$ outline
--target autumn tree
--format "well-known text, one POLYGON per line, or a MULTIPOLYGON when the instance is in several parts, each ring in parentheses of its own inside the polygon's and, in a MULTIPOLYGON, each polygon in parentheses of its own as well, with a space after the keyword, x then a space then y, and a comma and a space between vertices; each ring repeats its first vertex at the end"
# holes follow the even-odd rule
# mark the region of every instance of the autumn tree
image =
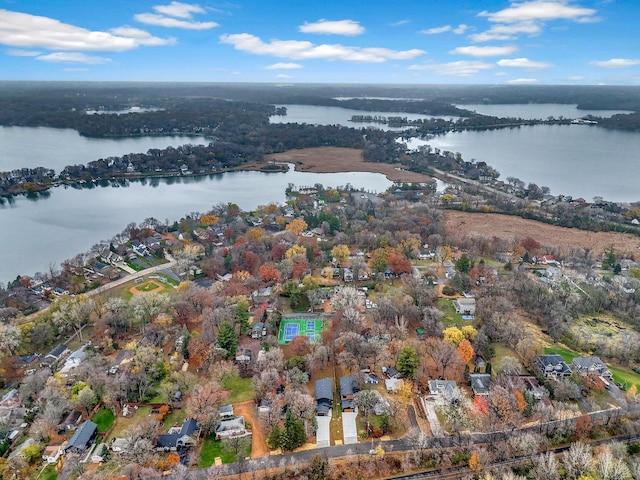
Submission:
POLYGON ((394 249, 389 249, 387 256, 387 263, 392 272, 396 275, 407 274, 411 274, 411 263, 403 253, 398 251, 394 249))
POLYGON ((264 264, 259 267, 258 271, 258 275, 260 280, 268 284, 272 285, 280 281, 280 273, 278 269, 272 264, 264 264))
POLYGON ((297 244, 295 244, 287 250, 286 250, 285 254, 285 258, 290 259, 291 259, 297 255, 301 255, 305 256, 306 254, 306 249, 303 245, 297 244))
POLYGON ((290 222, 286 225, 286 230, 294 233, 297 235, 301 235, 307 228, 307 224, 304 220, 300 219, 295 219, 290 222))
POLYGON ((426 360, 431 360, 433 363, 432 377, 440 377, 446 379, 448 370, 460 364, 461 360, 457 352, 457 347, 450 342, 434 337, 429 337, 424 343, 422 351, 422 357, 426 360))
POLYGON ((460 342, 457 349, 457 352, 460 358, 463 363, 468 363, 474 356, 474 351, 472 346, 469 340, 465 339, 460 342))
POLYGON ((215 215, 202 215, 200 218, 200 223, 204 226, 208 226, 215 225, 219 222, 219 218, 215 215))
POLYGON ((336 261, 340 265, 345 265, 348 260, 350 255, 350 251, 348 246, 344 244, 339 244, 334 246, 331 250, 331 255, 336 261))
POLYGON ((82 296, 70 297, 59 300, 55 305, 55 310, 52 317, 54 324, 63 330, 72 329, 80 341, 83 341, 82 330, 89 321, 93 308, 93 301, 87 297, 82 296))
POLYGON ((187 415, 192 418, 196 419, 206 435, 210 434, 215 428, 219 414, 219 409, 227 398, 227 394, 222 387, 217 381, 211 380, 207 382, 197 385, 191 394, 187 399, 185 407, 187 415))
POLYGON ((443 333, 444 340, 457 346, 465 339, 463 332, 457 327, 449 327, 444 330, 443 333))

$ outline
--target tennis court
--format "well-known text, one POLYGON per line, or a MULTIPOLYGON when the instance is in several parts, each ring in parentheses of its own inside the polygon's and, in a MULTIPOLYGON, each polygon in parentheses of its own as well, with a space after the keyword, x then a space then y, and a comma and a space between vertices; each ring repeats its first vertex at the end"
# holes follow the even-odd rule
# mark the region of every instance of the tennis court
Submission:
POLYGON ((307 336, 311 343, 321 340, 320 333, 322 330, 322 320, 318 319, 301 319, 292 318, 288 319, 283 319, 281 325, 279 335, 279 344, 288 344, 295 336, 307 336))

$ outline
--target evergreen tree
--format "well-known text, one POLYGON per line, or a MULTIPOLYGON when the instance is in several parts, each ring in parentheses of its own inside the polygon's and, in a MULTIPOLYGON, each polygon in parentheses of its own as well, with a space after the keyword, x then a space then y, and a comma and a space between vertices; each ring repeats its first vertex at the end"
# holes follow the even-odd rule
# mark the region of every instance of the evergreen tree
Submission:
POLYGON ((456 270, 457 270, 462 273, 467 273, 469 272, 471 268, 471 264, 469 258, 466 254, 464 254, 456 261, 455 266, 456 270))
POLYGON ((309 470, 309 478, 312 480, 325 480, 328 476, 328 460, 317 454, 313 456, 309 470))
POLYGON ((398 372, 400 372, 403 377, 409 379, 414 379, 419 363, 419 358, 415 349, 411 347, 406 347, 402 349, 398 358, 397 366, 398 372))
POLYGON ((240 334, 243 335, 247 333, 250 327, 249 324, 249 317, 250 317, 248 304, 244 302, 239 302, 236 308, 235 317, 240 329, 240 334))
POLYGON ((296 448, 304 444, 306 440, 306 438, 303 421, 295 417, 291 412, 287 412, 285 422, 280 437, 280 445, 283 451, 292 451, 296 448))
POLYGON ((281 438, 281 430, 278 425, 274 425, 270 431, 268 436, 266 440, 267 445, 272 449, 280 448, 281 438))
POLYGON ((228 359, 235 357, 237 346, 238 341, 236 332, 234 327, 231 323, 227 322, 223 322, 220 327, 218 337, 218 346, 224 349, 227 353, 225 357, 228 359))

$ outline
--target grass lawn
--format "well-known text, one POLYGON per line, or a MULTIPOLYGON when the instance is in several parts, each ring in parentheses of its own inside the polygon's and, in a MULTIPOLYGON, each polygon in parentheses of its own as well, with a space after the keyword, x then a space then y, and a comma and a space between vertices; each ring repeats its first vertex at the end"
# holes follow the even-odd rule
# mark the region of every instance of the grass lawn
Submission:
POLYGON ((223 454, 223 448, 222 441, 216 440, 214 436, 207 436, 204 441, 200 451, 200 459, 198 465, 199 468, 205 468, 214 464, 216 457, 221 457, 223 463, 233 463, 235 459, 234 453, 224 452, 223 454))
POLYGON ((56 480, 58 476, 58 475, 55 470, 55 465, 47 465, 42 471, 40 475, 37 478, 40 480, 56 480))
POLYGON ((620 367, 616 367, 608 366, 609 370, 612 372, 614 381, 619 384, 625 385, 627 389, 634 383, 639 390, 640 388, 640 375, 632 371, 632 370, 620 367))
POLYGON ((181 426, 186 418, 186 414, 184 409, 174 409, 171 413, 164 418, 163 423, 163 428, 167 429, 175 425, 181 426))
POLYGON ((492 367, 497 367, 505 356, 510 356, 519 359, 518 354, 514 350, 499 343, 495 343, 494 346, 495 351, 494 355, 491 359, 492 367))
POLYGON ((438 301, 438 307, 444 314, 442 321, 445 328, 453 326, 457 326, 472 325, 474 321, 470 320, 463 320, 461 314, 456 313, 455 309, 453 305, 453 300, 448 298, 439 298, 438 301))
POLYGON ((122 433, 132 426, 138 423, 143 418, 149 415, 152 407, 146 406, 142 407, 139 407, 135 414, 130 417, 125 417, 119 416, 116 420, 116 424, 114 428, 109 436, 105 441, 106 442, 110 441, 112 438, 116 438, 122 436, 122 433))
POLYGON ((546 354, 559 354, 567 364, 570 364, 574 358, 580 356, 579 354, 571 350, 566 347, 558 345, 554 345, 549 347, 545 347, 544 352, 546 354))
POLYGON ((99 432, 107 432, 115 422, 115 416, 112 410, 103 407, 94 414, 91 420, 97 424, 97 428, 99 432))
POLYGON ((253 380, 250 378, 242 378, 235 376, 226 378, 222 381, 222 385, 225 390, 229 390, 231 391, 227 400, 227 403, 236 403, 254 399, 255 391, 253 385, 253 380))

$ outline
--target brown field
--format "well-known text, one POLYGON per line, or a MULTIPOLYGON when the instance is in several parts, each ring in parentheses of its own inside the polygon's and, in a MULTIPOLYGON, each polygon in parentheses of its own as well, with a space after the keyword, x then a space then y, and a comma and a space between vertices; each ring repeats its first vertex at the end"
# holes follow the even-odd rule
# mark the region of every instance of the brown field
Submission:
POLYGON ((591 250, 599 256, 612 245, 617 253, 636 254, 640 246, 640 237, 629 234, 610 232, 591 232, 569 228, 556 226, 508 215, 495 214, 473 213, 448 210, 443 213, 443 222, 448 235, 477 235, 489 238, 496 237, 504 239, 521 239, 527 237, 531 237, 543 245, 555 246, 561 249, 568 249, 576 246, 591 250))
MULTIPOLYGON (((265 155, 265 160, 286 163, 294 163, 297 171, 305 171, 317 173, 356 172, 367 172, 382 173, 391 181, 412 183, 429 181, 430 177, 418 173, 398 170, 391 164, 364 162, 362 151, 358 149, 335 147, 319 147, 294 150, 276 154, 265 155)), ((263 164, 256 167, 264 166, 263 164)))

